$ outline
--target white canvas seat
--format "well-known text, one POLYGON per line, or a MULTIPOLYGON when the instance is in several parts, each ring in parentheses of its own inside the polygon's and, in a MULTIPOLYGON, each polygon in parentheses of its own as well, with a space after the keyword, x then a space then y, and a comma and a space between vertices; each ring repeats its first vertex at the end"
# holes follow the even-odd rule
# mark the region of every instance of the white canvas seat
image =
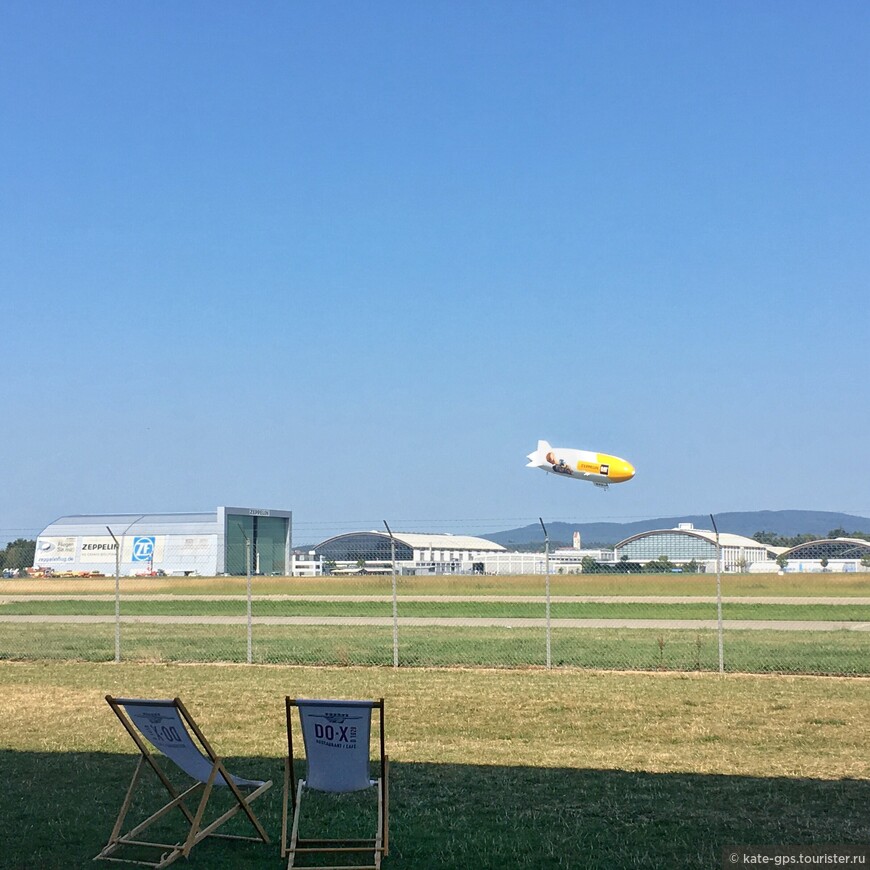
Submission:
POLYGON ((182 856, 187 857, 193 847, 207 837, 269 842, 268 836, 250 807, 251 803, 271 787, 272 781, 251 780, 233 776, 226 768, 179 698, 167 700, 115 698, 107 694, 106 700, 130 736, 140 753, 135 771, 108 843, 95 859, 133 863, 156 868, 166 867, 182 856), (170 796, 170 800, 145 820, 122 834, 123 826, 145 765, 152 769, 170 796), (172 844, 139 839, 145 830, 174 809, 178 810, 186 820, 187 833, 183 840, 172 844), (215 787, 229 789, 235 800, 235 805, 215 820, 204 824, 205 809, 215 787), (194 784, 181 793, 173 786, 148 744, 194 780, 194 784), (244 811, 258 836, 252 837, 214 833, 217 829, 240 811, 244 811), (121 857, 119 851, 130 846, 161 849, 159 860, 152 862, 121 857), (198 805, 193 810, 184 802, 200 794, 198 805))
POLYGON ((342 870, 346 868, 380 868, 382 859, 388 854, 388 810, 389 800, 388 777, 389 761, 385 751, 384 724, 384 701, 290 699, 285 699, 287 726, 288 753, 286 757, 282 825, 282 857, 289 854, 287 868, 293 868, 300 857, 315 853, 334 853, 335 860, 348 860, 353 856, 371 859, 369 863, 317 865, 320 870, 342 870), (303 797, 307 790, 340 794, 363 791, 369 789, 377 789, 377 822, 374 836, 361 839, 331 839, 300 836, 303 797), (292 711, 294 707, 298 710, 306 756, 306 776, 297 782, 295 777, 292 711), (379 736, 375 775, 372 777, 371 722, 373 710, 379 710, 379 736), (287 839, 289 802, 293 810, 289 845, 287 839))

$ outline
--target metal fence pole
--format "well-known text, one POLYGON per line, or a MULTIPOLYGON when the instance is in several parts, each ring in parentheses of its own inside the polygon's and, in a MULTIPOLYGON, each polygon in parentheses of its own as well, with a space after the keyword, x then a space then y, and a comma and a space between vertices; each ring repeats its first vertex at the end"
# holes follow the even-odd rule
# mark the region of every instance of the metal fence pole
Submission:
POLYGON ((241 524, 237 523, 245 542, 246 587, 246 605, 247 643, 246 660, 247 664, 252 664, 252 561, 251 542, 245 532, 241 524))
POLYGON ((251 543, 246 537, 245 541, 246 549, 246 587, 247 609, 247 649, 246 656, 247 664, 252 664, 252 560, 251 543))
POLYGON ((717 618, 718 640, 718 655, 719 673, 724 675, 724 652, 723 621, 721 587, 721 564, 722 564, 720 539, 718 529, 712 513, 710 517, 714 530, 716 538, 717 558, 717 618))
POLYGON ((109 526, 106 527, 115 544, 116 550, 115 567, 115 663, 120 663, 121 657, 121 631, 120 608, 120 564, 122 544, 128 531, 131 527, 145 516, 144 514, 139 516, 128 524, 122 533, 121 541, 119 542, 109 526))
POLYGON ((252 626, 253 618, 252 620, 253 609, 251 605, 251 571, 253 570, 251 566, 251 543, 243 528, 241 523, 236 523, 245 541, 245 568, 246 590, 245 596, 247 616, 247 637, 248 647, 245 659, 249 665, 254 661, 254 634, 252 626))
POLYGON ((546 667, 551 669, 551 611, 550 578, 549 541, 547 530, 543 522, 542 518, 538 518, 544 533, 545 549, 545 599, 546 621, 546 667))
POLYGON ((393 638, 393 667, 397 669, 399 665, 398 652, 398 620, 397 597, 396 560, 395 540, 389 526, 385 519, 384 524, 390 537, 391 545, 391 571, 392 593, 393 638))
POLYGON ((116 549, 115 560, 115 588, 114 592, 115 600, 115 648, 114 659, 115 663, 120 663, 120 657, 121 653, 120 646, 120 544, 109 526, 106 526, 107 529, 115 544, 116 549))

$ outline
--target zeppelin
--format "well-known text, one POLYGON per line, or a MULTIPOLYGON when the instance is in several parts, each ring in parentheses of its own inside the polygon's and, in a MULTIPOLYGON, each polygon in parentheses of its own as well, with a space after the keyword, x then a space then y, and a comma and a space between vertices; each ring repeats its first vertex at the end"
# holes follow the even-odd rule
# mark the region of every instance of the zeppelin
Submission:
POLYGON ((631 463, 616 456, 571 448, 554 448, 546 441, 540 440, 537 445, 537 449, 528 455, 527 467, 539 468, 549 473, 572 479, 590 482, 605 489, 612 483, 621 483, 631 480, 635 475, 635 469, 631 463))

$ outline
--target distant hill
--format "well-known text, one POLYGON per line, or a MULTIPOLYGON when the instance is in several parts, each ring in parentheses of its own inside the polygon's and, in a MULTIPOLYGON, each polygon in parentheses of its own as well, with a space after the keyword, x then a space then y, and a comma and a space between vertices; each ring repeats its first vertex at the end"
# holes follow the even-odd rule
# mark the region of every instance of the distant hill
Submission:
MULTIPOLYGON (((805 533, 823 537, 831 530, 841 528, 848 532, 857 531, 870 533, 870 518, 835 512, 795 510, 777 511, 731 512, 714 515, 719 531, 751 537, 755 532, 766 531, 785 536, 793 536, 805 533)), ((580 532, 583 545, 602 544, 612 545, 631 536, 646 531, 676 528, 679 523, 692 523, 697 529, 711 529, 710 515, 686 515, 622 523, 583 523, 575 524, 560 522, 546 523, 550 542, 571 543, 575 530, 580 532)), ((543 533, 539 523, 503 532, 478 535, 509 548, 525 545, 542 543, 543 533)))

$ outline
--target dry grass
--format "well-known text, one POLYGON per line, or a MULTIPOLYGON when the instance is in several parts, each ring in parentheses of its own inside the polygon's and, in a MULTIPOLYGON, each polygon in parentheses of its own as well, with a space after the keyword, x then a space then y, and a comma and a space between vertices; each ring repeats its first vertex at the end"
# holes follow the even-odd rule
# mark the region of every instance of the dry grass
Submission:
MULTIPOLYGON (((233 770, 280 781, 284 744, 283 695, 387 698, 387 746, 392 760, 391 814, 392 848, 383 870, 518 868, 529 870, 718 867, 723 846, 742 843, 866 843, 870 837, 866 808, 870 793, 870 680, 808 677, 764 677, 526 670, 521 671, 189 665, 51 663, 0 663, 0 691, 5 702, 0 727, 0 763, 7 783, 0 799, 0 866, 41 869, 87 867, 106 839, 133 768, 132 746, 102 698, 106 693, 160 697, 180 695, 233 770)), ((213 870, 279 867, 277 847, 216 841, 198 846, 185 866, 213 870)), ((279 836, 280 787, 263 798, 264 822, 273 838, 279 836)))
MULTIPOLYGON (((554 575, 550 577, 552 595, 715 595, 716 576, 712 574, 686 575, 627 574, 621 575, 554 575)), ((723 594, 731 596, 870 596, 870 571, 858 573, 725 574, 722 578, 723 594)), ((517 595, 542 595, 545 577, 539 575, 505 576, 398 577, 400 594, 517 595)), ((258 577, 252 578, 253 594, 390 594, 390 576, 372 577, 343 576, 312 578, 258 577)), ((153 594, 224 594, 245 595, 246 577, 187 577, 145 578, 121 577, 122 593, 146 595, 153 594)), ((2 581, 0 594, 110 594, 114 592, 114 577, 96 578, 43 578, 2 581)))
POLYGON ((128 751, 127 745, 102 697, 107 693, 131 696, 183 697, 189 708, 218 734, 223 753, 235 755, 280 756, 283 738, 282 705, 283 695, 387 698, 391 755, 396 761, 562 767, 822 778, 870 778, 870 679, 662 674, 437 669, 318 668, 257 666, 30 663, 0 664, 0 685, 6 705, 0 748, 28 751, 128 751))

